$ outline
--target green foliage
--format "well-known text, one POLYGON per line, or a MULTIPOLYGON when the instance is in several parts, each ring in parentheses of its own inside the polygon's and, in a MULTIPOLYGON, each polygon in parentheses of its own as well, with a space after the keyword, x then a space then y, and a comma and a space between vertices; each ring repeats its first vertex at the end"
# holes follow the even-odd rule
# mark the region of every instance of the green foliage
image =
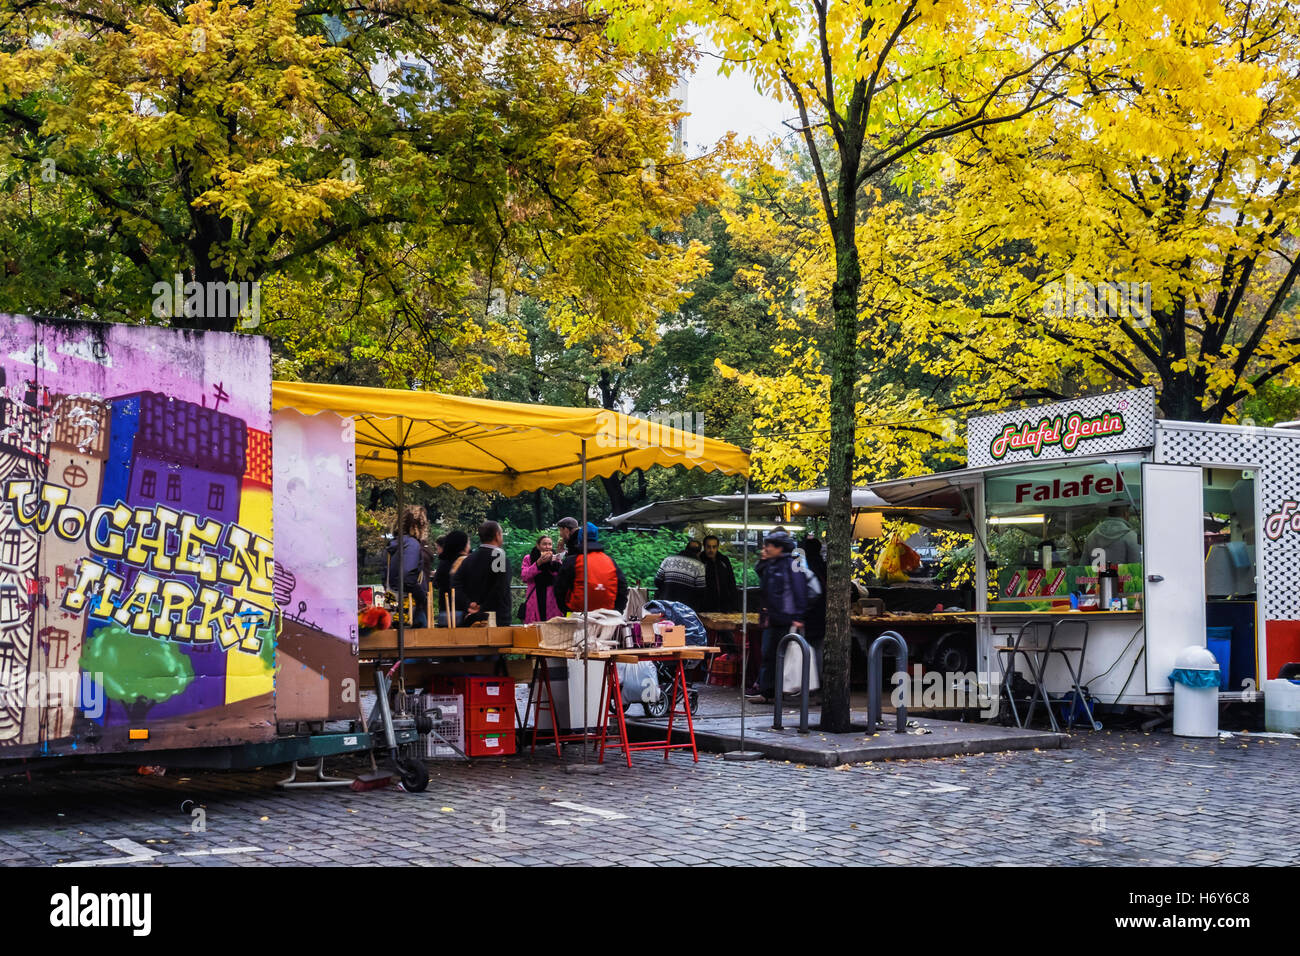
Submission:
POLYGON ((1300 419, 1300 387, 1288 387, 1273 381, 1264 384, 1257 393, 1244 401, 1240 419, 1243 423, 1249 420, 1259 427, 1267 427, 1282 422, 1300 419))
POLYGON ((605 543, 606 550, 622 570, 630 586, 652 586, 655 575, 664 558, 681 550, 683 543, 682 532, 663 529, 652 531, 615 531, 602 533, 601 540, 605 543))

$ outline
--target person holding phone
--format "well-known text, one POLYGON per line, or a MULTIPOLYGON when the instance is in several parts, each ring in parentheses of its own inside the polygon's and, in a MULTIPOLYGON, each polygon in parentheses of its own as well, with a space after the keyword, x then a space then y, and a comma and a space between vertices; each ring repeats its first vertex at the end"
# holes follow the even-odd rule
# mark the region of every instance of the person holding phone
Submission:
POLYGON ((536 546, 522 559, 521 576, 527 587, 522 616, 524 624, 529 624, 561 616, 553 588, 555 576, 560 567, 560 562, 556 559, 553 548, 553 538, 549 535, 543 535, 537 539, 536 546))

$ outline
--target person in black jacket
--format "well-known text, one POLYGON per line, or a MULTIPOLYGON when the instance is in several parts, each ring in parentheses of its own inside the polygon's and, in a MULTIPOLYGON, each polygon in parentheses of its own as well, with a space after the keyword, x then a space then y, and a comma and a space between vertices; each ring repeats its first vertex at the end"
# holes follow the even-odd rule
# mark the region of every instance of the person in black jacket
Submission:
POLYGON ((795 542, 788 534, 775 532, 766 538, 756 570, 760 580, 760 600, 764 622, 762 642, 762 658, 757 686, 752 688, 747 698, 753 701, 769 702, 774 696, 776 683, 783 676, 776 673, 776 646, 790 630, 802 630, 809 599, 807 580, 794 558, 795 542))
MULTIPOLYGON (((469 553, 469 537, 464 531, 453 530, 444 537, 434 577, 438 603, 438 624, 443 627, 448 626, 447 614, 449 602, 448 598, 452 583, 452 574, 457 561, 469 553)), ((458 608, 455 624, 459 624, 464 615, 463 601, 457 601, 462 606, 458 608)))
POLYGON ((466 558, 452 578, 452 584, 457 592, 459 605, 462 599, 466 602, 466 616, 463 623, 469 625, 485 620, 489 612, 495 612, 497 626, 509 626, 512 622, 509 564, 505 551, 501 526, 495 521, 486 521, 479 528, 480 547, 466 558))
POLYGON ((708 535, 703 540, 703 552, 701 558, 706 570, 706 585, 703 599, 699 610, 721 612, 733 612, 739 609, 739 594, 732 565, 728 557, 720 551, 720 542, 718 536, 708 535))
MULTIPOLYGON (((806 565, 816 578, 820 586, 820 593, 810 597, 804 619, 805 627, 804 636, 814 651, 814 666, 819 676, 821 672, 823 645, 826 627, 827 566, 823 553, 823 541, 809 534, 803 539, 802 546, 804 552, 806 565)), ((820 691, 813 691, 814 696, 820 691)))

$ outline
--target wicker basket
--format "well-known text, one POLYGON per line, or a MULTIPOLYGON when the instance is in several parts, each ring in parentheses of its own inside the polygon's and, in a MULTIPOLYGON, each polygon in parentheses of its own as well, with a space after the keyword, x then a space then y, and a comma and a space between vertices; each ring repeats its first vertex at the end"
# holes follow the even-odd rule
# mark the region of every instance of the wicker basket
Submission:
POLYGON ((556 617, 546 621, 539 622, 537 626, 540 632, 539 647, 544 649, 567 650, 571 649, 581 640, 579 628, 581 624, 581 620, 577 618, 556 617))

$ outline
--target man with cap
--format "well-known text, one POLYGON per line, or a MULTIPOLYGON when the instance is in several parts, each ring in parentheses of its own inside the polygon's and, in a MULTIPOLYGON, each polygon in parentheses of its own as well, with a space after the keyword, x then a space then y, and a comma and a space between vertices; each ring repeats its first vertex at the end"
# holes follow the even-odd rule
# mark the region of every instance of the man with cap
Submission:
POLYGON ((585 530, 575 530, 567 537, 567 551, 554 583, 554 590, 557 602, 562 610, 581 613, 584 609, 583 582, 585 564, 586 570, 587 596, 585 606, 588 610, 613 609, 622 612, 627 606, 628 586, 622 571, 605 551, 595 524, 588 523, 585 530))
POLYGON ((579 523, 574 517, 565 517, 556 522, 561 541, 559 550, 555 557, 557 561, 562 561, 569 551, 569 543, 573 534, 579 528, 579 523))
POLYGON ((751 688, 747 700, 767 703, 775 696, 776 680, 781 678, 776 672, 776 649, 780 639, 793 630, 802 630, 809 599, 807 580, 794 560, 795 541, 788 533, 774 532, 765 539, 756 571, 760 580, 760 605, 764 627, 762 641, 762 657, 757 686, 751 688))

